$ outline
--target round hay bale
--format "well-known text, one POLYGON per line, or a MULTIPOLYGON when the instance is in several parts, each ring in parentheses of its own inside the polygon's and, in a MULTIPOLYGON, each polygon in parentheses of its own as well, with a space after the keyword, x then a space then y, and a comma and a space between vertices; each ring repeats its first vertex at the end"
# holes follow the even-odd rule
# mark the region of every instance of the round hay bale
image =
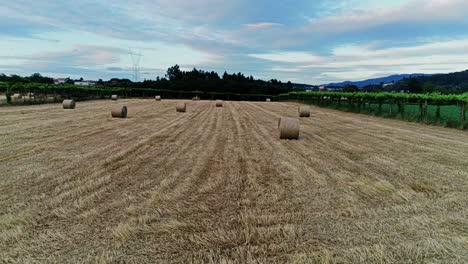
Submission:
POLYGON ((287 117, 280 117, 278 123, 279 133, 280 139, 296 139, 296 141, 299 137, 300 127, 299 119, 295 118, 287 117))
POLYGON ((157 101, 161 101, 161 96, 157 95, 159 96, 155 96, 155 100, 157 101))
POLYGON ((118 95, 112 95, 111 98, 111 100, 118 100, 118 95))
POLYGON ((13 99, 21 99, 22 97, 23 96, 19 93, 15 93, 17 94, 13 94, 13 99))
POLYGON ((310 117, 310 106, 300 106, 298 107, 299 117, 310 117))
POLYGON ((74 100, 70 99, 72 100, 66 100, 68 99, 64 100, 62 104, 64 110, 65 109, 75 109, 76 104, 74 100))
POLYGON ((192 101, 198 101, 201 99, 197 96, 195 97, 194 98, 193 96, 192 101))
POLYGON ((181 102, 177 103, 176 107, 176 111, 179 112, 186 112, 186 103, 184 102, 181 102))
POLYGON ((118 105, 117 105, 112 108, 111 114, 113 118, 126 118, 127 116, 128 111, 126 106, 118 105))
POLYGON ((216 107, 223 107, 223 101, 221 100, 216 100, 216 107))
POLYGON ((271 100, 272 99, 268 98, 267 97, 266 102, 271 102, 271 100))

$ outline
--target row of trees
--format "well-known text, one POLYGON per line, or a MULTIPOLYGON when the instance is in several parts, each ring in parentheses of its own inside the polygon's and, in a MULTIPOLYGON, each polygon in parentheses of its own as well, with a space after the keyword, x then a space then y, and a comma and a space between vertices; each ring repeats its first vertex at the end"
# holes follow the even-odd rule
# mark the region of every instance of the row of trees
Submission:
POLYGON ((225 93, 195 91, 176 91, 172 90, 148 88, 95 86, 87 86, 63 84, 59 85, 34 83, 10 83, 0 82, 0 93, 5 91, 7 99, 7 103, 22 104, 39 104, 49 102, 57 102, 64 98, 74 99, 78 101, 109 98, 114 94, 124 97, 152 97, 159 95, 167 99, 190 99, 194 97, 211 100, 217 99, 228 100, 257 101, 264 101, 268 98, 273 99, 279 97, 275 95, 257 94, 247 94, 225 93), (12 95, 16 93, 26 95, 21 98, 12 99, 12 95))
POLYGON ((39 73, 35 73, 28 77, 22 77, 18 75, 12 75, 8 76, 2 73, 0 75, 0 82, 15 83, 37 83, 48 84, 52 84, 54 83, 54 79, 49 77, 45 77, 43 76, 39 73))
POLYGON ((297 99, 318 99, 335 100, 333 99, 355 100, 363 102, 370 102, 399 101, 407 103, 416 103, 427 102, 452 104, 455 102, 459 102, 468 103, 468 93, 464 94, 450 94, 430 93, 426 94, 404 93, 394 93, 382 92, 378 93, 356 92, 290 92, 290 93, 278 95, 282 99, 292 98, 297 99))
POLYGON ((226 72, 220 77, 217 72, 199 70, 195 68, 190 71, 182 71, 178 65, 169 68, 164 78, 157 77, 156 80, 146 80, 142 82, 132 82, 127 79, 112 79, 104 84, 106 86, 121 86, 137 88, 143 88, 162 89, 178 91, 194 91, 227 93, 248 94, 268 94, 273 95, 293 91, 294 88, 291 82, 284 83, 275 79, 269 81, 257 80, 250 76, 246 76, 240 72, 232 74, 226 72))
MULTIPOLYGON (((293 91, 294 88, 292 82, 283 83, 275 79, 269 81, 257 80, 250 76, 246 76, 241 73, 230 74, 226 72, 220 77, 217 72, 199 70, 195 68, 190 71, 182 71, 178 65, 168 68, 166 75, 162 78, 158 77, 154 80, 146 80, 142 82, 133 82, 128 79, 122 79, 114 78, 107 81, 99 80, 96 85, 104 88, 108 87, 113 88, 117 87, 155 89, 156 90, 189 91, 246 94, 264 94, 273 95, 293 91)), ((37 73, 27 77, 22 77, 17 75, 7 76, 3 74, 0 77, 0 82, 13 83, 30 83, 53 84, 54 80, 48 77, 44 77, 37 73)), ((73 84, 73 80, 68 78, 67 84, 73 84)))
MULTIPOLYGON (((162 78, 158 77, 154 80, 146 80, 142 82, 133 82, 128 79, 122 79, 114 78, 107 81, 100 79, 95 84, 100 87, 112 87, 143 88, 160 90, 191 91, 246 94, 267 94, 271 95, 285 93, 296 90, 291 82, 283 83, 275 79, 269 81, 257 80, 250 76, 246 76, 240 72, 231 74, 226 72, 220 77, 217 72, 199 70, 195 68, 190 71, 182 71, 179 66, 176 65, 167 69, 166 75, 162 78)), ((405 79, 388 86, 381 85, 371 85, 361 88, 354 85, 348 85, 340 88, 346 92, 357 92, 361 91, 370 92, 397 92, 404 91, 410 93, 427 93, 460 94, 468 92, 468 70, 462 72, 415 77, 405 79)), ((28 77, 23 77, 16 75, 8 76, 4 74, 0 74, 0 82, 15 83, 29 83, 54 84, 53 78, 42 76, 38 72, 28 77)), ((74 84, 74 79, 67 78, 65 84, 74 84)))

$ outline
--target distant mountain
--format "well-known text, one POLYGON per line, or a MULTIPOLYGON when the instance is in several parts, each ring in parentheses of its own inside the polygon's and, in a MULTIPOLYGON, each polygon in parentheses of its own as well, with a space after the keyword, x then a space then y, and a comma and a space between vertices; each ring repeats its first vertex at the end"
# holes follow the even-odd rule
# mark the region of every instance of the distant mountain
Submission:
POLYGON ((393 75, 385 77, 370 79, 362 81, 348 81, 337 83, 323 84, 323 86, 328 87, 343 87, 349 85, 355 85, 360 88, 370 85, 378 85, 382 83, 386 84, 394 82, 395 83, 402 80, 406 78, 415 77, 430 76, 432 75, 426 74, 421 74, 415 73, 417 74, 403 74, 393 75))

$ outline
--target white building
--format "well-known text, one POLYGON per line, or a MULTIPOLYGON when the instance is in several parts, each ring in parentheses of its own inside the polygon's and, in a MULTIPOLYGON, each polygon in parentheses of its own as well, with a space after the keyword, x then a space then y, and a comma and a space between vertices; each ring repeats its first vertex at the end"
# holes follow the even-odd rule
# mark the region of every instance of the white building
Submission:
POLYGON ((94 81, 86 80, 84 81, 76 81, 75 80, 74 85, 85 86, 92 86, 96 84, 96 82, 94 81))
POLYGON ((65 84, 67 79, 68 78, 56 78, 58 79, 54 79, 54 84, 65 84))

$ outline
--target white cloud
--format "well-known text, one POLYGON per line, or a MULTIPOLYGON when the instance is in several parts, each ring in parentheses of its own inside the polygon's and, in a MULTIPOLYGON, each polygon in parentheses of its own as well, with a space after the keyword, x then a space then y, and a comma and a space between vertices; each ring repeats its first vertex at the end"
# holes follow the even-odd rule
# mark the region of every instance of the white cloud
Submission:
POLYGON ((277 26, 283 26, 283 24, 270 22, 258 22, 260 23, 244 24, 244 26, 250 29, 260 29, 269 28, 277 26))
POLYGON ((152 1, 146 0, 136 0, 127 5, 129 12, 140 14, 141 13, 146 15, 155 13, 160 16, 165 17, 169 17, 178 21, 205 23, 207 23, 221 20, 240 7, 243 3, 239 1, 225 1, 221 2, 218 0, 199 0, 195 1, 179 0, 156 0, 152 1))
POLYGON ((290 73, 296 72, 300 72, 304 71, 304 69, 292 67, 291 68, 279 67, 273 67, 271 70, 271 71, 276 72, 292 72, 290 73))
POLYGON ((385 6, 369 10, 349 10, 345 11, 341 14, 333 15, 310 19, 309 30, 313 32, 346 32, 365 29, 372 28, 388 24, 406 22, 417 22, 454 21, 461 18, 465 18, 468 11, 468 1, 464 0, 415 0, 408 3, 395 7, 389 8, 385 6))
POLYGON ((229 69, 271 78, 293 79, 316 83, 327 78, 352 79, 370 77, 381 74, 432 71, 440 72, 457 70, 467 64, 468 42, 464 39, 453 40, 467 24, 468 0, 322 0, 318 1, 300 0, 294 2, 261 0, 257 1, 238 0, 232 1, 206 0, 195 1, 177 0, 137 0, 128 2, 124 0, 89 0, 71 1, 49 0, 8 0, 0 6, 0 56, 5 70, 6 60, 13 70, 21 73, 21 65, 30 65, 26 70, 43 71, 42 64, 92 68, 100 70, 110 67, 119 67, 126 70, 132 65, 127 53, 111 49, 116 48, 125 50, 129 47, 143 50, 142 67, 149 76, 153 70, 158 72, 176 63, 186 66, 223 71, 229 69), (403 27, 401 36, 395 26, 412 25, 408 31, 403 27), (381 48, 387 44, 392 42, 393 48, 381 48), (432 38, 421 44, 421 37, 432 38), (46 63, 36 63, 42 60, 46 63))
POLYGON ((321 57, 314 54, 309 53, 305 52, 292 52, 285 51, 281 52, 276 52, 260 54, 249 54, 248 56, 259 59, 277 62, 292 63, 308 63, 321 62, 322 58, 321 57))
POLYGON ((383 48, 376 48, 375 45, 344 45, 333 48, 329 55, 318 55, 313 53, 303 52, 277 52, 261 54, 251 54, 252 57, 269 61, 276 64, 272 69, 273 72, 278 72, 299 74, 306 77, 310 83, 321 83, 335 81, 367 79, 375 77, 401 73, 434 73, 449 72, 465 70, 468 64, 468 39, 463 39, 431 42, 407 47, 383 48))
POLYGON ((250 57, 275 62, 279 62, 300 65, 301 68, 317 68, 322 67, 333 68, 357 66, 388 66, 428 64, 441 64, 450 63, 457 64, 468 63, 468 39, 460 39, 429 43, 407 47, 385 48, 376 49, 369 45, 344 45, 333 48, 330 55, 319 55, 307 52, 293 52, 283 51, 259 54, 249 54, 250 57))
POLYGON ((108 68, 117 67, 124 69, 129 73, 132 63, 129 53, 131 48, 142 53, 143 57, 141 63, 142 72, 148 72, 154 69, 153 78, 161 73, 161 69, 165 69, 177 63, 197 67, 203 66, 219 59, 216 55, 206 52, 201 52, 182 44, 174 44, 170 45, 164 42, 152 41, 143 42, 117 39, 90 33, 78 31, 70 32, 55 32, 43 34, 43 37, 55 39, 60 37, 60 42, 53 42, 36 39, 28 39, 12 37, 4 37, 0 43, 0 60, 11 65, 9 69, 4 69, 0 72, 28 75, 34 72, 48 73, 52 76, 74 76, 79 75, 81 69, 90 69, 94 71, 83 71, 80 76, 91 78, 104 78, 111 75, 106 72, 111 72, 114 77, 117 73, 107 70, 108 68), (103 75, 99 77, 100 71, 103 75))

